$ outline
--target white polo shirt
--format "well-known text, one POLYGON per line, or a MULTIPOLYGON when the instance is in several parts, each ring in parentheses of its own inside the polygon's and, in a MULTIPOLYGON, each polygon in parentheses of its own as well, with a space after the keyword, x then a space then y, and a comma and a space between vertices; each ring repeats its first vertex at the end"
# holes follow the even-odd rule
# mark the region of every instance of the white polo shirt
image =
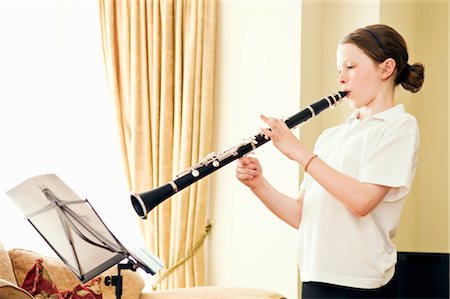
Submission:
POLYGON ((363 217, 356 216, 343 204, 329 193, 310 176, 306 174, 300 188, 305 190, 305 195, 299 232, 298 260, 300 271, 300 277, 303 282, 315 281, 360 288, 377 288, 386 284, 393 277, 397 256, 397 252, 391 241, 396 232, 405 197, 409 192, 415 173, 419 141, 418 125, 415 117, 405 112, 403 105, 399 105, 366 118, 361 121, 356 118, 356 112, 343 124, 324 131, 317 140, 314 152, 331 167, 362 182, 383 185, 392 187, 383 200, 367 215, 363 217))

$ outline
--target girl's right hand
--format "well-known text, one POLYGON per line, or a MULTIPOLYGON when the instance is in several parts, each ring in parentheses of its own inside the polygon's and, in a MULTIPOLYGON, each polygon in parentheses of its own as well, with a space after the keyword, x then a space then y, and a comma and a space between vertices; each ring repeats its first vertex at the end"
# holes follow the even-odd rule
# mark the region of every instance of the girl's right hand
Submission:
POLYGON ((246 156, 239 159, 236 164, 236 178, 248 187, 252 189, 261 184, 263 180, 262 169, 258 159, 251 157, 246 156))

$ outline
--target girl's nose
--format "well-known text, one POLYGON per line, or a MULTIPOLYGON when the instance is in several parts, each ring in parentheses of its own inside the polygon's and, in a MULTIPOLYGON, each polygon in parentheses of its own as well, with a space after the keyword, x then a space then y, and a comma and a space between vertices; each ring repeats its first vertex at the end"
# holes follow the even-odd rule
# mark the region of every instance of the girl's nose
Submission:
POLYGON ((343 74, 343 72, 342 72, 338 75, 337 82, 342 85, 346 83, 347 82, 343 74))

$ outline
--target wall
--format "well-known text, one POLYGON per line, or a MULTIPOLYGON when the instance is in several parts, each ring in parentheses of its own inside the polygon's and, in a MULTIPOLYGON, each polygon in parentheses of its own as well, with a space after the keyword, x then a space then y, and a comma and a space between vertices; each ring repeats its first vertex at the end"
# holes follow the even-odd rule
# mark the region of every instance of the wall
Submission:
MULTIPOLYGON (((216 67, 216 102, 214 148, 219 151, 225 150, 258 133, 261 127, 265 126, 259 118, 260 113, 280 117, 287 117, 297 112, 299 108, 300 54, 300 3, 292 1, 281 2, 263 1, 219 1, 218 41, 216 67)), ((291 298, 295 298, 297 290, 296 231, 270 213, 249 190, 236 179, 234 173, 234 163, 211 175, 211 194, 210 218, 215 222, 209 240, 208 283, 212 285, 254 287, 277 291, 291 298)), ((263 166, 265 176, 276 186, 288 194, 296 196, 298 186, 298 168, 276 151, 269 142, 255 151, 255 156, 259 158, 263 166)))
POLYGON ((446 55, 449 51, 447 38, 448 34, 448 3, 437 2, 432 5, 421 3, 419 7, 421 24, 419 28, 419 35, 418 58, 427 63, 427 83, 424 87, 420 97, 418 115, 421 126, 422 146, 422 171, 420 171, 418 192, 419 204, 418 212, 419 222, 419 251, 427 251, 450 252, 448 234, 450 227, 445 223, 449 218, 448 212, 445 208, 448 203, 448 168, 446 167, 448 159, 448 148, 446 140, 449 129, 446 111, 448 106, 448 59, 446 55))

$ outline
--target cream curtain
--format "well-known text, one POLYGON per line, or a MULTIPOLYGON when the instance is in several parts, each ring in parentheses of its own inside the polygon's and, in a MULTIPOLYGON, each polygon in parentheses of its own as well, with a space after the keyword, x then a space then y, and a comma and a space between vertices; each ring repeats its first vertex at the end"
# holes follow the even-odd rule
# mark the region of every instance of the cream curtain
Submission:
MULTIPOLYGON (((211 149, 215 39, 217 8, 216 1, 207 0, 185 1, 151 1, 99 0, 100 16, 105 62, 110 88, 116 107, 130 189, 139 192, 150 190, 168 182, 179 172, 191 166, 207 155, 211 149)), ((158 289, 196 286, 204 284, 204 249, 202 245, 205 236, 206 218, 206 206, 208 178, 204 178, 165 201, 149 213, 147 221, 139 220, 146 241, 153 252, 165 261, 166 266, 160 273, 158 289)))

